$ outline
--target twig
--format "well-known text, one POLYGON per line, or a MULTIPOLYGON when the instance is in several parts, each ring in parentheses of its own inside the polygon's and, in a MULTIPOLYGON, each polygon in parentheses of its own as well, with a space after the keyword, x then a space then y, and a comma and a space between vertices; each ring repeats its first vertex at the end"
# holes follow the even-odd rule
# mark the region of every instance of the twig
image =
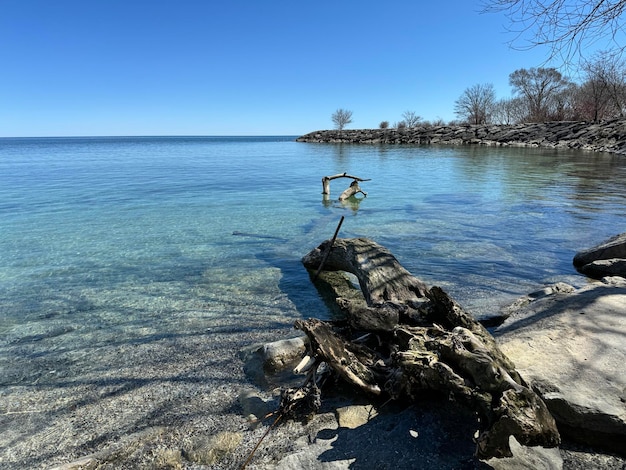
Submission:
POLYGON ((355 176, 349 175, 345 171, 344 173, 331 176, 325 176, 324 179, 329 180, 331 180, 344 177, 347 178, 354 179, 358 181, 371 181, 371 179, 366 179, 355 176))
POLYGON ((328 257, 336 239, 341 226, 344 220, 345 216, 342 216, 335 231, 334 235, 329 245, 326 250, 318 268, 312 280, 315 281, 321 272, 326 261, 328 257))
POLYGON ((259 440, 255 446, 242 466, 240 470, 245 470, 246 466, 249 464, 254 454, 261 444, 266 437, 270 432, 277 424, 283 416, 281 412, 272 424, 268 428, 261 438, 259 440))

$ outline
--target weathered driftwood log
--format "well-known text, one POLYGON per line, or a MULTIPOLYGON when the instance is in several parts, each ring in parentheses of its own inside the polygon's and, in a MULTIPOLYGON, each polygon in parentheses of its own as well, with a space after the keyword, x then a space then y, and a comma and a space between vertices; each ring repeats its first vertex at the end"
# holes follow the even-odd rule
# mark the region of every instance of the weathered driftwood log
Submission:
MULTIPOLYGON (((368 393, 376 395, 386 394, 395 399, 418 400, 421 393, 428 390, 442 392, 473 408, 480 416, 480 431, 477 441, 477 456, 482 458, 511 456, 508 437, 512 435, 523 445, 557 446, 560 440, 554 420, 541 399, 527 386, 485 328, 438 287, 429 288, 404 269, 388 250, 368 239, 336 239, 324 266, 328 270, 351 272, 357 277, 363 296, 362 302, 349 295, 335 300, 349 321, 343 326, 333 325, 314 319, 297 321, 295 326, 310 338, 311 353, 318 362, 324 362, 348 383, 368 393), (353 340, 360 337, 358 344, 353 340)), ((328 240, 304 257, 303 262, 307 268, 315 271, 327 246, 328 240)), ((337 277, 323 278, 317 282, 336 282, 337 277)), ((339 292, 347 286, 343 283, 334 290, 339 292)))
POLYGON ((361 193, 365 196, 367 196, 367 192, 366 194, 360 187, 357 180, 354 180, 347 189, 343 191, 339 198, 339 201, 344 201, 355 195, 359 193, 361 193))
MULTIPOLYGON (((405 303, 424 300, 428 289, 424 283, 410 274, 387 249, 366 238, 357 238, 353 239, 336 239, 325 262, 324 269, 330 271, 344 271, 354 274, 357 278, 366 301, 369 306, 390 302, 405 303)), ((315 270, 319 265, 331 240, 327 240, 306 255, 302 261, 306 268, 315 270)))
POLYGON ((342 336, 334 331, 332 327, 326 323, 316 319, 310 319, 306 321, 296 321, 296 328, 300 329, 306 333, 313 341, 311 348, 316 357, 320 358, 327 363, 343 378, 348 382, 369 393, 377 395, 382 392, 378 384, 379 379, 376 374, 374 368, 380 357, 375 351, 351 342, 346 342, 342 336))
POLYGON ((322 181, 323 189, 322 194, 326 195, 330 195, 330 181, 339 178, 349 178, 354 180, 358 184, 359 181, 370 181, 370 179, 366 179, 355 176, 349 175, 345 172, 344 173, 330 176, 323 176, 322 181))

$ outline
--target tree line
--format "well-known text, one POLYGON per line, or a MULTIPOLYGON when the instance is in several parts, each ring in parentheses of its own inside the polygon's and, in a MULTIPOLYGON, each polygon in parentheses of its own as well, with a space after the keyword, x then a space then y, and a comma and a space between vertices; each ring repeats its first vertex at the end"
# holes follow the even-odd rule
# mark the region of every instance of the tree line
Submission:
MULTIPOLYGON (((422 117, 418 115, 413 111, 405 111, 402 115, 402 120, 391 125, 390 125, 389 121, 382 121, 379 125, 380 129, 393 128, 402 128, 415 127, 419 125, 444 125, 445 123, 441 118, 434 121, 424 121, 422 117)), ((339 108, 331 115, 331 119, 336 129, 343 130, 347 124, 352 123, 352 111, 343 108, 339 108)))
POLYGON ((615 118, 623 118, 626 114, 626 64, 616 56, 609 53, 598 53, 592 59, 581 62, 581 80, 578 84, 562 74, 556 68, 542 68, 518 69, 509 75, 509 83, 512 88, 512 97, 497 99, 493 84, 478 84, 467 88, 455 102, 454 107, 455 114, 461 123, 480 124, 511 124, 523 122, 566 121, 600 121, 615 118))
MULTIPOLYGON (((566 1, 518 0, 483 0, 484 12, 503 12, 511 23, 510 29, 517 40, 527 39, 526 47, 548 46, 551 50, 549 59, 562 58, 565 64, 570 63, 573 57, 580 56, 579 74, 581 78, 578 83, 565 76, 555 68, 534 67, 529 69, 519 69, 509 74, 509 83, 512 88, 512 97, 497 99, 493 84, 476 84, 466 89, 453 105, 458 122, 449 123, 491 124, 507 124, 561 120, 599 121, 624 117, 626 113, 626 64, 621 58, 626 50, 623 40, 624 24, 626 13, 626 0, 570 0, 566 1), (604 42, 607 47, 606 51, 597 53, 589 59, 585 59, 582 53, 588 45, 604 42)), ((408 111, 403 114, 403 120, 392 125, 397 128, 428 124, 413 112, 408 111)), ((339 110, 333 116, 333 121, 340 130, 351 121, 352 111, 339 110), (339 111, 350 114, 348 120, 335 118, 339 111)), ((389 121, 381 121, 380 128, 390 127, 389 121)))
MULTIPOLYGON (((592 59, 581 62, 580 74, 582 79, 578 84, 554 68, 535 67, 527 69, 523 68, 516 70, 509 75, 509 83, 512 88, 512 97, 497 99, 495 89, 492 83, 478 84, 466 88, 454 104, 454 110, 457 120, 448 124, 513 124, 527 122, 566 121, 591 121, 596 122, 609 119, 626 117, 626 63, 616 55, 606 52, 597 53, 592 59)), ((441 125, 446 124, 440 119, 430 123, 412 111, 405 111, 402 115, 402 120, 391 125, 388 121, 381 121, 379 128, 398 128, 415 127, 419 125, 441 125)), ((336 128, 341 130, 352 121, 352 112, 344 109, 339 109, 331 116, 336 128)))

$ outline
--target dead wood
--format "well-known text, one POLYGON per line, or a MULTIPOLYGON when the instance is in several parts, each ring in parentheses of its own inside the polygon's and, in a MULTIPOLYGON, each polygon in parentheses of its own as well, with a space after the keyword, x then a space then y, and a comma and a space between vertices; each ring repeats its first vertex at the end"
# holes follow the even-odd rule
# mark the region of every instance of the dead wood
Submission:
POLYGON ((366 181, 370 181, 372 179, 366 179, 355 176, 349 175, 345 172, 343 173, 330 176, 323 176, 322 181, 323 189, 322 194, 326 195, 330 195, 330 181, 339 178, 349 178, 354 180, 358 185, 358 182, 366 181))
POLYGON ((337 277, 321 277, 319 284, 337 283, 335 304, 346 314, 347 322, 342 327, 313 319, 297 321, 295 326, 306 333, 311 343, 311 354, 317 361, 326 363, 341 378, 358 389, 373 395, 387 395, 396 400, 418 400, 424 391, 436 391, 468 405, 479 414, 481 424, 476 453, 482 458, 511 456, 508 436, 512 435, 523 445, 557 446, 560 440, 554 420, 543 402, 527 385, 515 370, 513 364, 500 350, 489 332, 439 287, 428 288, 424 283, 411 275, 388 250, 367 238, 337 239, 328 251, 328 240, 302 258, 306 267, 312 270, 318 269, 323 253, 329 253, 323 269, 352 273, 358 280, 362 296, 361 301, 352 294, 344 294, 348 284, 337 277), (354 337, 368 337, 370 341, 355 343, 354 337))
POLYGON ((345 218, 346 217, 342 216, 338 224, 332 239, 329 244, 328 244, 319 264, 316 272, 313 278, 314 282, 319 275, 323 268, 327 258, 331 250, 336 239, 342 224, 345 218))
POLYGON ((347 189, 343 191, 339 198, 339 201, 344 201, 355 195, 359 193, 363 194, 366 198, 367 194, 360 187, 357 180, 354 180, 347 189))
POLYGON ((319 411, 321 404, 321 392, 317 385, 313 380, 301 387, 295 388, 289 388, 282 391, 279 409, 281 415, 289 419, 300 419, 304 417, 307 420, 319 411))
MULTIPOLYGON (((424 283, 410 274, 387 249, 366 238, 356 238, 354 239, 337 239, 329 253, 324 266, 324 270, 335 271, 343 271, 354 274, 357 278, 366 301, 369 306, 390 302, 406 303, 412 301, 420 301, 425 299, 427 288, 424 283)), ((302 260, 305 267, 312 270, 317 269, 330 241, 326 240, 318 247, 307 254, 302 260)))
POLYGON ((381 393, 377 377, 373 369, 378 359, 377 354, 373 351, 352 342, 346 342, 342 336, 334 331, 330 325, 317 319, 310 319, 306 321, 295 321, 295 327, 305 332, 311 341, 311 350, 314 356, 327 364, 349 383, 369 393, 377 395, 381 393))

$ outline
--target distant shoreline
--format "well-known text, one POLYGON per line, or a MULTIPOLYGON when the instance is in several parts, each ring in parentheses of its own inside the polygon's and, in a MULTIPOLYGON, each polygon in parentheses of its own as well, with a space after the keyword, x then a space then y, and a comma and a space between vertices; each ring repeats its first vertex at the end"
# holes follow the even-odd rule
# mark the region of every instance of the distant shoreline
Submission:
POLYGON ((419 126, 411 128, 392 129, 322 130, 309 133, 297 138, 296 142, 321 143, 384 144, 413 144, 474 145, 571 149, 576 149, 626 155, 626 119, 618 119, 598 123, 579 121, 562 121, 505 125, 487 125, 419 126))

